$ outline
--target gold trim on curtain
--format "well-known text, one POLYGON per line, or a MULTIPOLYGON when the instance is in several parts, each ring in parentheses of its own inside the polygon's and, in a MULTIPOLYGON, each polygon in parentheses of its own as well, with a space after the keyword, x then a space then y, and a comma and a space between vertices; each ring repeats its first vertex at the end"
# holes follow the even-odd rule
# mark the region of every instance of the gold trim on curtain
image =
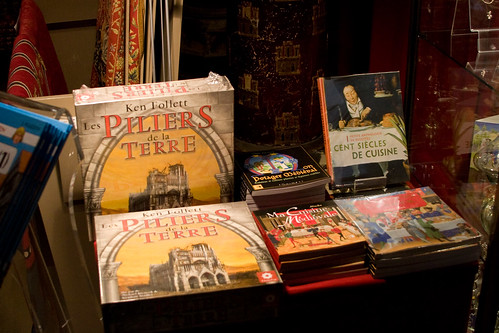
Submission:
POLYGON ((182 0, 100 0, 99 8, 97 16, 97 27, 93 66, 91 76, 91 87, 122 85, 127 84, 148 83, 160 81, 176 80, 178 76, 178 51, 180 43, 182 0))
POLYGON ((97 17, 97 28, 95 49, 91 80, 91 87, 120 85, 138 83, 140 82, 140 64, 143 52, 143 15, 144 9, 143 0, 120 0, 101 0, 97 17), (127 58, 125 58, 125 48, 127 51, 127 58))

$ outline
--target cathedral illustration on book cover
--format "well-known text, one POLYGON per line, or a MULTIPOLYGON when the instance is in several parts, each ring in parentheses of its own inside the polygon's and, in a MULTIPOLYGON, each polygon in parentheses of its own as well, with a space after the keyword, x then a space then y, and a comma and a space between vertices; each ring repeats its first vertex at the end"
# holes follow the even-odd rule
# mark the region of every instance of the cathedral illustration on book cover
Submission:
POLYGON ((90 216, 137 211, 229 202, 233 200, 233 159, 234 149, 233 88, 226 77, 212 73, 206 78, 157 83, 74 90, 74 96, 78 130, 84 154, 82 165, 86 209, 90 216))
MULTIPOLYGON (((168 316, 187 316, 190 309, 186 309, 180 304, 187 304, 192 297, 197 300, 208 299, 211 307, 230 299, 234 293, 239 297, 247 294, 263 296, 254 304, 245 304, 244 307, 263 307, 266 295, 277 296, 280 291, 281 279, 250 212, 245 202, 234 202, 119 214, 95 216, 96 240, 101 292, 101 300, 105 317, 121 313, 128 307, 134 307, 130 311, 136 314, 149 303, 144 303, 141 307, 141 302, 163 299, 163 305, 172 308, 168 316)), ((243 303, 253 302, 250 295, 243 303)), ((198 309, 203 301, 195 302, 198 309)), ((199 309, 200 313, 210 309, 199 309)), ((240 311, 234 306, 233 311, 240 311)), ((110 317, 104 320, 109 323, 110 317)))

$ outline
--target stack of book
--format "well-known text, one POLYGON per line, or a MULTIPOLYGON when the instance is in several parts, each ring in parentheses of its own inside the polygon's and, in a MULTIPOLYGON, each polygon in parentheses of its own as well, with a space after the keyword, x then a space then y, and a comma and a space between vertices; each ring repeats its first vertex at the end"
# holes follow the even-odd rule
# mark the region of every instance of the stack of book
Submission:
POLYGON ((374 278, 381 278, 423 270, 460 264, 478 260, 481 251, 480 242, 481 234, 462 218, 453 210, 429 187, 422 187, 382 194, 335 199, 336 203, 348 213, 366 237, 369 243, 368 251, 369 269, 374 278))
POLYGON ((257 210, 283 206, 289 203, 302 204, 324 201, 326 194, 326 186, 330 181, 330 176, 302 146, 267 151, 242 154, 236 158, 236 164, 241 175, 240 180, 240 200, 246 201, 251 210, 257 210))
POLYGON ((67 138, 71 131, 72 126, 54 119, 25 110, 8 104, 0 103, 0 256, 0 285, 8 269, 13 256, 19 244, 31 217, 37 206, 39 198, 42 192, 67 138))
POLYGON ((286 286, 298 285, 367 273, 365 262, 366 252, 366 239, 347 215, 331 200, 311 204, 301 205, 292 205, 264 210, 253 211, 253 215, 259 227, 263 237, 286 286))
POLYGON ((282 292, 282 282, 250 211, 244 202, 215 204, 95 216, 97 253, 99 268, 101 297, 104 325, 108 332, 156 332, 200 327, 212 324, 223 324, 264 319, 273 319, 277 314, 280 296, 282 292))

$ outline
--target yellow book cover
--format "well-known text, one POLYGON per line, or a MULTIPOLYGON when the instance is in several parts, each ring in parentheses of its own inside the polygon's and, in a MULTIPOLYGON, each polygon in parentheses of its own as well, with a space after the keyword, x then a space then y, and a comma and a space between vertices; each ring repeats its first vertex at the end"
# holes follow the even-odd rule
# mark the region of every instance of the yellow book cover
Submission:
POLYGON ((77 122, 77 129, 84 155, 82 166, 86 211, 91 216, 226 202, 233 201, 233 157, 234 151, 233 88, 226 77, 212 73, 204 78, 146 84, 80 89, 73 91, 77 122))
POLYGON ((239 312, 244 316, 273 316, 282 281, 248 208, 245 202, 235 202, 128 213, 96 216, 95 221, 97 252, 104 317, 105 324, 118 329, 125 321, 134 319, 121 318, 124 313, 142 314, 147 317, 146 326, 155 321, 156 315, 161 316, 166 328, 182 324, 183 319, 196 313, 212 311, 218 315, 228 310, 232 312, 223 320, 232 321, 231 316, 239 312), (164 313, 157 313, 158 308, 169 309, 164 313), (150 304, 162 304, 161 307, 153 306, 147 310, 150 304))

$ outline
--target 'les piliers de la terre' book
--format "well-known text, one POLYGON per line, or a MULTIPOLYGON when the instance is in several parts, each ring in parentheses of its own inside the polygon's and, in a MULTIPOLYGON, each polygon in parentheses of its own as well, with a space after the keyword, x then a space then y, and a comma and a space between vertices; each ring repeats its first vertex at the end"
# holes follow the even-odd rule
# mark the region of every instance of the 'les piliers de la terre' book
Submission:
POLYGON ((244 201, 129 213, 95 216, 95 223, 102 305, 106 327, 122 328, 126 324, 144 317, 143 328, 158 320, 162 314, 163 328, 175 328, 195 314, 220 311, 219 315, 229 310, 232 314, 213 320, 222 322, 255 316, 273 317, 280 289, 281 279, 250 212, 244 201), (150 304, 160 304, 167 314, 147 310, 150 304), (124 313, 134 313, 129 319, 122 318, 124 313), (234 305, 234 299, 240 299, 240 304, 234 305), (248 314, 240 313, 249 310, 248 314))
POLYGON ((233 89, 227 78, 210 72, 210 77, 195 79, 134 85, 81 89, 73 91, 77 121, 77 127, 84 155, 82 166, 86 209, 89 216, 227 202, 233 201, 233 156, 234 152, 233 89))

